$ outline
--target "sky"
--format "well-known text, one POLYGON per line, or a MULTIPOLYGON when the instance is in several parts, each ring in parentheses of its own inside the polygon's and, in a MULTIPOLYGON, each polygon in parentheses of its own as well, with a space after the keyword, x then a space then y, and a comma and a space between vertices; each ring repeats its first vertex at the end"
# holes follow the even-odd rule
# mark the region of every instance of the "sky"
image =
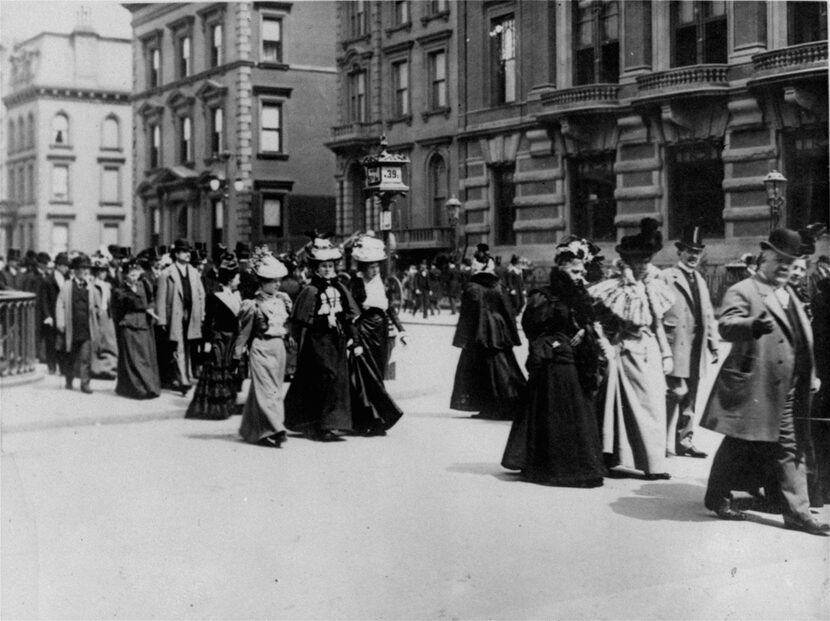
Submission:
POLYGON ((42 32, 70 33, 77 23, 80 7, 87 7, 90 12, 90 23, 100 35, 123 38, 131 38, 132 30, 130 25, 131 14, 121 3, 110 0, 87 0, 83 1, 71 0, 33 1, 29 0, 1 0, 0 5, 0 41, 8 47, 42 32))

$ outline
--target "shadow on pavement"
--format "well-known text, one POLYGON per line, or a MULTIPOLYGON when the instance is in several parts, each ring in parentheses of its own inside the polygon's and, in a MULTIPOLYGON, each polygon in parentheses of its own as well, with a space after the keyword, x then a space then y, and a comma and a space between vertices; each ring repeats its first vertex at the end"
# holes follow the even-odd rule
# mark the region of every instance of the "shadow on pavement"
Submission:
POLYGON ((690 522, 711 520, 713 516, 703 507, 703 498, 706 487, 684 483, 647 483, 634 491, 635 497, 621 497, 609 505, 618 514, 637 519, 649 521, 668 520, 682 522, 690 522))
POLYGON ((227 441, 237 443, 244 443, 244 442, 238 433, 221 433, 217 434, 203 433, 198 434, 187 434, 186 438, 200 440, 216 440, 227 441))
POLYGON ((514 481, 519 480, 519 472, 509 472, 504 470, 498 463, 488 462, 474 462, 472 463, 457 463, 447 468, 447 471, 457 473, 481 475, 489 475, 504 481, 514 481))

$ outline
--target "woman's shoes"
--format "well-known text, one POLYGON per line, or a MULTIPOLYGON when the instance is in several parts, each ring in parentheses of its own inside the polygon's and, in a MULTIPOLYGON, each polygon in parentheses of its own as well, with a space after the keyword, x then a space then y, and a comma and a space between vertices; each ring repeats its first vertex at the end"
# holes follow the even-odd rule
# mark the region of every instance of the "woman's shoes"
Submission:
POLYGON ((644 478, 647 480, 667 480, 671 479, 671 475, 668 473, 647 473, 644 478))
POLYGON ((281 448, 282 443, 287 439, 287 435, 285 431, 281 431, 271 436, 266 437, 260 440, 259 445, 275 448, 281 448))

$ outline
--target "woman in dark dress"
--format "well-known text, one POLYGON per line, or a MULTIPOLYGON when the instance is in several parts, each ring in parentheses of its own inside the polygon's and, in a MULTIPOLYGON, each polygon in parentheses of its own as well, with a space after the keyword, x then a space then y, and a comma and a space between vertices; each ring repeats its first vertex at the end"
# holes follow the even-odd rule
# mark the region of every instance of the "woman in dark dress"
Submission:
POLYGON ((495 263, 486 244, 479 244, 473 259, 473 273, 462 294, 459 320, 452 345, 462 349, 456 371, 450 407, 457 410, 478 412, 477 418, 501 420, 513 420, 520 407, 526 381, 512 351, 520 342, 513 310, 495 272, 495 263))
POLYGON ((203 327, 203 337, 205 358, 200 378, 185 417, 190 418, 219 420, 228 418, 235 413, 235 403, 239 385, 233 367, 233 345, 239 327, 238 318, 242 301, 238 292, 239 276, 238 264, 233 253, 226 253, 221 258, 217 269, 215 290, 207 294, 203 327))
POLYGON ((394 325, 402 339, 405 331, 387 295, 386 288, 380 274, 380 262, 386 258, 383 241, 367 234, 356 239, 353 246, 352 257, 358 264, 358 272, 350 279, 350 291, 361 310, 355 324, 357 342, 363 347, 363 356, 351 356, 353 428, 363 435, 383 435, 402 417, 402 412, 385 390, 383 383, 389 359, 389 336, 390 322, 394 325))
POLYGON ((352 349, 353 355, 362 355, 362 348, 354 342, 354 321, 360 312, 350 293, 337 277, 334 264, 342 258, 342 252, 325 238, 316 238, 304 248, 312 273, 311 281, 302 289, 296 299, 290 322, 292 335, 298 344, 299 350, 295 375, 285 398, 286 428, 303 433, 315 441, 329 442, 344 440, 336 431, 353 431, 348 354, 347 349, 352 349))
POLYGON ((113 297, 113 308, 119 354, 117 365, 117 381, 115 389, 117 394, 134 399, 146 399, 158 397, 161 389, 153 328, 153 322, 156 318, 152 302, 152 294, 142 278, 145 268, 138 259, 133 258, 124 263, 125 278, 121 286, 115 289, 113 297))
POLYGON ((593 316, 591 300, 584 286, 585 264, 590 258, 588 242, 577 238, 568 238, 556 248, 555 266, 551 273, 550 285, 530 291, 522 319, 522 326, 529 341, 529 354, 527 364, 529 376, 525 407, 513 424, 502 461, 504 468, 520 471, 529 482, 554 486, 593 487, 601 486, 606 472, 597 422, 592 406, 591 394, 597 387, 597 366, 589 361, 598 360, 600 351, 593 329, 593 316))

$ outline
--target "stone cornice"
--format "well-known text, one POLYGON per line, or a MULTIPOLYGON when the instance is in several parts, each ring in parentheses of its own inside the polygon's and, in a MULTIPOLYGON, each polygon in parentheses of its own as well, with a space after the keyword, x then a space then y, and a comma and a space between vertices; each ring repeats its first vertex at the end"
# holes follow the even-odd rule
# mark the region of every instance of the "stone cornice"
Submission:
POLYGON ((73 87, 47 86, 31 86, 2 98, 3 102, 8 108, 39 98, 86 101, 102 101, 120 103, 130 103, 130 95, 128 91, 119 91, 99 89, 88 89, 73 87))
POLYGON ((419 45, 424 46, 447 40, 451 38, 453 34, 453 29, 445 29, 440 31, 418 37, 416 41, 419 45))
POLYGON ((242 66, 255 67, 255 62, 246 60, 238 60, 233 62, 218 66, 181 79, 172 81, 163 85, 137 93, 131 96, 131 101, 135 101, 154 96, 158 96, 168 91, 177 89, 183 86, 189 85, 218 74, 228 73, 242 66))

